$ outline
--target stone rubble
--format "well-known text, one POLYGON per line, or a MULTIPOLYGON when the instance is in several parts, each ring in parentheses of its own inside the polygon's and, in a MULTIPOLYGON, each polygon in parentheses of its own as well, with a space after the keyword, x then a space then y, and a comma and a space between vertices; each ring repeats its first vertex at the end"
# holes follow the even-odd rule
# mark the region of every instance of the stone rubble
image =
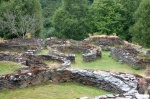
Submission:
POLYGON ((68 82, 73 81, 82 84, 95 87, 111 92, 118 94, 123 94, 127 93, 132 90, 133 91, 134 89, 134 93, 138 93, 136 89, 137 87, 137 80, 134 75, 129 74, 111 73, 112 72, 101 71, 101 72, 89 70, 80 70, 69 68, 47 69, 49 68, 37 68, 33 69, 28 72, 23 73, 21 72, 17 74, 9 74, 0 76, 0 90, 6 89, 17 88, 21 88, 26 87, 31 85, 35 85, 43 82, 47 82, 51 81, 60 83, 63 82, 68 82))
MULTIPOLYGON (((8 74, 0 76, 0 90, 8 89, 21 88, 38 84, 45 82, 51 82, 55 83, 68 82, 72 81, 77 83, 95 87, 111 92, 116 93, 107 95, 99 96, 92 98, 85 97, 77 99, 149 99, 148 95, 139 94, 137 89, 138 85, 138 79, 133 75, 125 73, 114 73, 106 71, 81 70, 74 69, 69 67, 71 66, 71 62, 75 62, 75 53, 82 53, 83 61, 88 62, 92 61, 97 59, 97 58, 102 56, 101 49, 109 51, 111 49, 111 56, 116 59, 121 63, 125 62, 133 66, 138 66, 141 68, 145 68, 146 66, 150 66, 150 58, 142 58, 137 55, 142 52, 141 48, 137 49, 130 44, 127 44, 128 46, 131 45, 130 47, 123 47, 119 45, 124 45, 125 42, 120 38, 116 36, 94 36, 89 38, 82 41, 66 40, 54 38, 47 40, 45 44, 42 39, 37 38, 29 39, 16 39, 8 40, 4 43, 0 44, 0 49, 4 49, 26 51, 23 55, 20 54, 0 53, 0 61, 12 61, 17 62, 23 64, 27 66, 18 70, 18 73, 14 74, 8 74), (46 60, 52 60, 61 63, 61 67, 56 69, 51 69, 47 67, 47 65, 43 61, 46 60), (35 55, 38 50, 44 47, 51 46, 50 55, 35 55), (70 53, 72 54, 66 54, 65 52, 70 53), (120 47, 114 47, 119 46, 120 47)), ((144 55, 150 56, 150 50, 146 51, 148 52, 144 52, 143 51, 144 55)))
POLYGON ((112 47, 120 45, 124 45, 124 43, 123 39, 119 38, 118 36, 114 36, 100 35, 95 35, 97 36, 92 36, 82 41, 85 43, 90 44, 91 44, 91 43, 95 45, 99 46, 103 49, 101 50, 110 51, 112 47))
POLYGON ((118 47, 112 48, 111 51, 111 57, 115 59, 118 59, 118 61, 121 61, 126 63, 130 65, 131 66, 136 67, 138 66, 140 68, 145 68, 150 66, 150 57, 138 51, 134 48, 130 47, 126 46, 128 47, 124 46, 125 47, 120 46, 118 47))
MULTIPOLYGON (((71 60, 76 58, 73 58, 74 55, 75 57, 75 54, 72 55, 71 53, 72 57, 72 59, 67 58, 68 56, 69 55, 62 53, 57 52, 59 51, 63 52, 67 51, 65 52, 76 53, 80 53, 78 52, 83 53, 85 54, 82 54, 83 61, 88 62, 96 60, 97 58, 102 56, 101 49, 100 47, 92 46, 88 45, 84 46, 80 44, 81 45, 75 45, 77 46, 73 45, 69 45, 69 46, 64 45, 60 45, 55 47, 57 49, 50 51, 51 55, 62 56, 63 57, 64 55, 67 59, 71 60)), ((75 60, 74 61, 75 63, 75 60)))
POLYGON ((22 51, 24 51, 22 52, 29 50, 33 50, 37 51, 42 48, 43 48, 44 44, 44 41, 42 39, 38 38, 28 38, 24 39, 18 38, 14 38, 16 39, 11 39, 7 40, 3 43, 0 43, 0 49, 4 51, 8 50, 9 51, 19 51, 17 52, 22 51))
POLYGON ((126 94, 128 95, 120 94, 115 95, 113 94, 106 94, 108 95, 97 96, 93 98, 86 97, 78 98, 76 99, 149 99, 149 95, 137 94, 126 94))
POLYGON ((146 53, 149 57, 150 55, 150 49, 149 50, 148 49, 146 53))

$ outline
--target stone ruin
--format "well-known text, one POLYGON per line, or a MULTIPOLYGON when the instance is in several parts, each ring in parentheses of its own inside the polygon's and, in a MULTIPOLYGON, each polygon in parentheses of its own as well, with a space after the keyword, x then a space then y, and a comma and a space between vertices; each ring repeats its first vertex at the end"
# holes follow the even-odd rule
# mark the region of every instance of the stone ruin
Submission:
MULTIPOLYGON (((96 46, 84 45, 86 46, 82 45, 59 45, 54 47, 53 45, 53 48, 51 48, 52 51, 50 52, 52 55, 63 56, 69 57, 70 55, 70 60, 74 61, 75 63, 75 53, 84 53, 82 54, 83 60, 83 61, 88 62, 95 60, 99 57, 101 57, 102 53, 101 52, 101 48, 100 48, 96 46), (65 52, 70 53, 74 53, 69 55, 65 54, 65 53, 65 52), (63 52, 64 53, 59 53, 59 52, 63 52), (55 50, 52 50, 53 49, 55 50)), ((68 57, 67 59, 69 59, 68 57)))
MULTIPOLYGON (((47 40, 45 45, 41 39, 29 39, 24 41, 17 39, 13 40, 15 41, 8 40, 7 43, 0 44, 0 49, 2 48, 11 49, 10 45, 19 45, 24 46, 27 48, 22 47, 28 52, 21 54, 0 53, 0 61, 6 60, 7 61, 13 61, 22 64, 26 65, 28 67, 21 68, 15 73, 3 75, 0 76, 0 90, 6 89, 21 88, 34 85, 45 82, 55 83, 68 82, 72 81, 77 83, 95 87, 111 92, 116 93, 112 95, 107 95, 99 96, 92 98, 84 97, 84 99, 121 99, 119 98, 128 99, 148 99, 149 95, 142 95, 138 87, 139 85, 139 79, 135 75, 124 73, 114 73, 106 71, 81 70, 70 68, 71 62, 75 62, 75 53, 82 53, 83 61, 87 62, 95 60, 97 57, 101 57, 102 55, 100 48, 101 46, 103 50, 111 50, 111 56, 114 58, 133 66, 139 66, 140 68, 144 68, 150 64, 149 59, 141 57, 141 52, 140 51, 130 47, 123 47, 119 45, 124 45, 125 42, 121 39, 115 36, 94 36, 89 38, 82 41, 80 41, 68 40, 70 41, 54 38, 47 40), (45 46, 50 46, 51 50, 49 55, 35 55, 37 50, 45 46), (59 68, 52 69, 47 66, 44 62, 46 60, 50 60, 55 61, 61 64, 59 68), (3 46, 3 44, 6 45, 8 46, 3 46), (140 57, 136 57, 139 55, 140 57)), ((149 55, 150 51, 147 51, 146 55, 149 55)), ((83 99, 82 97, 78 99, 83 99)), ((20 48, 16 47, 20 50, 20 48)))
MULTIPOLYGON (((85 99, 119 99, 122 97, 123 99, 148 99, 148 95, 143 95, 139 94, 137 88, 138 84, 138 80, 134 75, 125 73, 114 73, 106 71, 102 71, 84 70, 80 70, 69 68, 64 68, 50 69, 46 67, 44 68, 37 67, 33 69, 24 70, 20 71, 19 72, 15 74, 11 74, 1 75, 0 78, 0 90, 9 89, 20 88, 24 88, 24 87, 36 85, 44 82, 45 83, 57 83, 68 82, 72 82, 72 81, 77 83, 95 87, 111 92, 115 93, 117 95, 108 95, 98 96, 95 98, 84 98, 85 99), (147 97, 145 98, 139 98, 140 97, 147 97), (136 98, 135 97, 139 96, 136 98)), ((79 99, 83 99, 83 98, 79 98, 79 99)))
POLYGON ((100 35, 94 35, 96 36, 92 36, 82 41, 85 43, 89 44, 93 44, 97 46, 99 46, 103 49, 102 50, 106 51, 110 51, 112 47, 122 45, 124 45, 124 43, 123 39, 119 38, 118 36, 114 36, 100 35))
POLYGON ((87 97, 77 98, 78 99, 149 99, 149 95, 137 94, 115 94, 117 95, 112 94, 108 94, 106 95, 98 96, 91 98, 87 97))
POLYGON ((51 46, 55 44, 60 45, 67 44, 65 43, 69 42, 74 45, 78 45, 83 44, 89 45, 90 44, 98 46, 102 48, 102 50, 109 51, 110 51, 112 47, 116 46, 123 45, 125 44, 124 40, 118 37, 119 36, 114 36, 100 35, 96 35, 94 36, 90 36, 90 37, 85 39, 82 41, 77 41, 70 39, 69 40, 63 39, 53 38, 55 37, 50 38, 47 40, 46 41, 45 46, 51 46))
POLYGON ((150 55, 150 49, 149 50, 148 49, 146 53, 149 57, 150 55))
POLYGON ((42 39, 38 38, 29 38, 23 39, 17 38, 15 39, 11 39, 7 40, 4 42, 0 43, 0 50, 3 51, 7 50, 8 51, 20 51, 18 52, 24 51, 22 52, 29 50, 29 53, 32 49, 34 53, 35 52, 36 52, 44 46, 44 43, 42 39))
POLYGON ((130 65, 130 66, 142 68, 145 68, 150 66, 150 57, 145 54, 141 52, 140 52, 134 48, 126 46, 121 46, 113 48, 112 47, 111 53, 111 57, 118 60, 119 61, 124 62, 130 65))
POLYGON ((0 61, 10 61, 17 62, 18 60, 17 61, 18 54, 5 53, 0 53, 0 61))
POLYGON ((1 90, 5 89, 20 88, 26 87, 32 85, 38 84, 44 82, 54 82, 58 83, 63 82, 67 82, 74 81, 78 83, 95 87, 106 90, 107 91, 120 94, 123 93, 137 93, 137 89, 136 91, 137 85, 137 80, 135 76, 130 74, 114 73, 103 71, 98 71, 84 70, 80 70, 68 68, 63 68, 65 69, 60 68, 56 69, 40 68, 36 68, 31 70, 25 71, 22 71, 16 74, 9 74, 0 76, 0 88, 1 90))

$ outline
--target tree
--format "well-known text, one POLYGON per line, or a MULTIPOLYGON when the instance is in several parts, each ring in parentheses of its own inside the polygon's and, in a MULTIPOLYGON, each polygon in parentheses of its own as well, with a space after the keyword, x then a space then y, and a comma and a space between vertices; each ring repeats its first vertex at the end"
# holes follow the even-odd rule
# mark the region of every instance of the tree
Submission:
POLYGON ((120 36, 120 34, 123 30, 122 26, 125 19, 122 17, 121 13, 125 12, 124 11, 123 6, 118 2, 116 1, 118 0, 94 0, 94 1, 90 8, 89 14, 90 18, 89 16, 91 22, 90 24, 90 28, 91 32, 99 32, 101 34, 105 34, 109 35, 113 33, 115 33, 120 36))
POLYGON ((52 17, 54 13, 61 5, 61 0, 40 0, 40 1, 42 8, 42 12, 44 23, 43 24, 44 28, 43 31, 42 36, 46 38, 46 37, 50 37, 55 35, 54 30, 55 32, 55 30, 52 24, 52 17))
POLYGON ((87 28, 88 26, 86 16, 87 16, 88 6, 88 1, 86 0, 62 0, 62 6, 57 10, 56 11, 53 16, 53 25, 56 31, 57 36, 60 37, 73 39, 80 40, 86 37, 87 35, 88 28, 87 28))
POLYGON ((9 0, 5 1, 1 1, 3 2, 0 4, 0 23, 1 21, 0 31, 3 33, 0 35, 7 38, 7 36, 13 34, 19 37, 24 37, 27 32, 32 33, 34 35, 39 34, 40 31, 42 27, 42 17, 41 6, 39 2, 39 0, 9 0), (37 34, 34 34, 35 33, 37 34))
POLYGON ((116 0, 123 5, 124 12, 122 13, 121 13, 123 18, 125 19, 123 23, 123 27, 121 28, 123 28, 123 32, 119 33, 122 35, 122 38, 128 41, 131 41, 132 39, 132 35, 129 30, 129 29, 135 22, 134 17, 133 19, 133 15, 137 8, 138 8, 141 1, 142 0, 116 0))
POLYGON ((135 25, 134 23, 133 27, 131 27, 130 31, 132 32, 133 36, 133 41, 139 43, 139 44, 144 46, 146 47, 150 47, 150 27, 149 29, 150 25, 150 14, 149 16, 150 10, 150 0, 142 0, 142 1, 139 7, 134 14, 134 18, 136 19, 135 25))
POLYGON ((13 34, 17 35, 19 37, 25 38, 27 32, 28 33, 35 33, 38 29, 40 26, 40 20, 36 19, 35 16, 36 15, 24 15, 24 16, 22 15, 17 17, 15 14, 9 13, 11 14, 5 13, 4 12, 4 16, 5 20, 8 20, 6 21, 2 21, 0 22, 1 24, 1 28, 4 29, 9 29, 9 31, 13 34), (18 22, 15 21, 18 20, 18 22))

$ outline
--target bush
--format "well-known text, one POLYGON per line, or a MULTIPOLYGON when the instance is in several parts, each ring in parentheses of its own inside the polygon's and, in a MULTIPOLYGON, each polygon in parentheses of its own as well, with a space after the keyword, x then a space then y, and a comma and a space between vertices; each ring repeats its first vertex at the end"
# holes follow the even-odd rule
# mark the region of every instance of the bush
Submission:
POLYGON ((132 68, 136 70, 140 70, 140 67, 138 66, 132 66, 132 68))
POLYGON ((17 38, 18 36, 14 34, 5 34, 4 37, 4 39, 8 39, 17 38))

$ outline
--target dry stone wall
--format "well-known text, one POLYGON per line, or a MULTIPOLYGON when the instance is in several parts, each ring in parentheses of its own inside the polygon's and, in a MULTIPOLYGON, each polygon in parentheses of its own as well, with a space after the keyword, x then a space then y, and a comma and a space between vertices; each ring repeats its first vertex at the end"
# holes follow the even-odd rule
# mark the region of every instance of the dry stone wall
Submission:
POLYGON ((84 53, 88 51, 89 50, 87 49, 91 47, 87 47, 79 45, 67 45, 69 46, 65 45, 59 45, 58 47, 57 45, 57 50, 63 52, 64 53, 68 52, 73 53, 84 53))
POLYGON ((36 38, 25 39, 21 39, 17 38, 18 39, 10 39, 4 42, 5 43, 0 43, 0 50, 3 51, 7 50, 10 51, 18 51, 18 52, 22 51, 33 50, 37 51, 43 47, 44 45, 44 43, 42 39, 36 38))
POLYGON ((28 45, 37 45, 42 46, 44 44, 43 39, 39 38, 26 38, 24 39, 20 38, 17 38, 13 39, 9 39, 6 41, 5 42, 9 44, 10 43, 15 44, 28 45))
MULTIPOLYGON (((124 39, 122 39, 117 36, 113 36, 101 35, 97 35, 95 36, 91 36, 88 38, 82 41, 68 40, 61 39, 55 38, 48 39, 45 44, 47 46, 51 46, 56 44, 59 45, 67 44, 76 45, 74 46, 70 46, 71 48, 69 49, 73 49, 70 51, 79 51, 75 49, 79 49, 81 47, 79 46, 77 48, 77 44, 78 45, 82 45, 81 49, 80 50, 81 52, 82 48, 84 48, 83 45, 86 45, 92 44, 98 46, 99 46, 103 49, 102 50, 110 51, 112 47, 120 45, 124 45, 126 43, 122 40, 124 39)), ((84 51, 84 49, 82 50, 84 51)))
POLYGON ((64 45, 59 45, 58 47, 57 45, 57 50, 63 52, 77 53, 81 52, 79 53, 85 53, 83 54, 82 55, 83 61, 87 62, 92 61, 97 59, 97 58, 102 56, 101 49, 100 47, 87 45, 83 46, 85 45, 75 45, 77 46, 73 45, 68 45, 70 46, 64 45))
POLYGON ((150 55, 150 49, 149 50, 148 49, 146 53, 149 57, 150 55))
POLYGON ((137 66, 141 68, 145 68, 150 66, 150 58, 147 58, 147 57, 143 55, 144 57, 141 56, 142 53, 131 47, 123 47, 119 46, 121 47, 112 48, 111 53, 111 57, 115 59, 118 59, 118 61, 121 61, 126 63, 134 67, 138 67, 137 66))
POLYGON ((39 69, 34 69, 24 73, 12 74, 4 75, 0 76, 0 90, 6 89, 19 88, 23 88, 29 86, 38 84, 44 82, 53 82, 57 83, 74 81, 78 83, 95 87, 109 91, 115 93, 137 93, 137 89, 136 91, 137 85, 137 80, 135 77, 135 76, 129 74, 113 73, 102 71, 101 72, 88 70, 80 70, 68 68, 63 69, 61 68, 55 69, 41 68, 39 69))
POLYGON ((30 46, 23 45, 19 45, 17 44, 18 45, 14 44, 16 45, 12 44, 8 43, 10 44, 6 43, 1 43, 0 46, 0 50, 2 51, 6 50, 13 51, 25 51, 30 48, 28 47, 30 46))
POLYGON ((6 53, 0 53, 0 61, 12 61, 17 62, 18 61, 17 56, 18 58, 18 54, 14 54, 6 53))
POLYGON ((67 82, 71 80, 72 81, 74 81, 78 83, 87 85, 95 87, 106 90, 107 91, 113 92, 116 93, 122 93, 133 92, 137 92, 136 89, 137 85, 137 81, 135 77, 133 75, 127 74, 123 74, 119 73, 117 74, 103 71, 99 72, 95 71, 85 70, 69 69, 68 68, 66 69, 57 69, 55 74, 54 79, 55 79, 59 82, 67 82), (67 79, 67 78, 71 78, 72 79, 67 79))
POLYGON ((43 67, 47 66, 44 62, 44 60, 51 61, 55 61, 61 63, 61 66, 66 67, 70 67, 71 63, 71 61, 66 59, 63 57, 59 57, 51 55, 36 55, 28 54, 24 54, 20 57, 22 57, 22 63, 27 66, 33 67, 38 66, 43 67))
POLYGON ((116 95, 112 94, 108 94, 106 95, 98 96, 91 98, 87 97, 77 98, 78 99, 149 99, 149 95, 137 94, 118 94, 116 95))
POLYGON ((54 38, 56 37, 50 37, 52 38, 48 38, 45 43, 45 46, 51 46, 56 44, 61 45, 62 44, 66 44, 66 40, 62 39, 54 38))
POLYGON ((53 56, 47 55, 36 55, 25 53, 21 55, 19 54, 4 53, 0 53, 0 61, 11 61, 15 62, 31 67, 36 67, 41 66, 39 67, 44 67, 48 66, 44 63, 44 60, 51 61, 55 61, 61 63, 61 65, 65 67, 69 67, 71 65, 71 61, 69 60, 64 59, 66 58, 53 56))
POLYGON ((110 51, 111 50, 111 46, 112 47, 120 45, 124 45, 124 43, 123 39, 122 39, 117 36, 112 36, 102 35, 98 35, 96 36, 92 36, 84 40, 83 42, 89 44, 93 44, 101 47, 103 49, 101 50, 110 51))

